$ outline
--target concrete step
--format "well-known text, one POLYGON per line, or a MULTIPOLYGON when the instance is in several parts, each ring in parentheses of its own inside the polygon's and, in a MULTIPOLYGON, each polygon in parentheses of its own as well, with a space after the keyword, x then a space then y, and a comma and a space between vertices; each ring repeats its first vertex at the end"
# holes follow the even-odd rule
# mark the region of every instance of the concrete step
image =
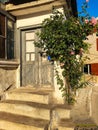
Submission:
POLYGON ((0 102, 0 111, 11 113, 15 114, 24 115, 30 117, 42 119, 50 120, 50 114, 51 106, 49 105, 37 103, 22 101, 15 101, 11 100, 8 100, 0 102))
POLYGON ((60 126, 59 125, 58 130, 74 130, 74 127, 66 126, 60 126))
POLYGON ((65 119, 64 119, 60 120, 60 122, 58 124, 58 130, 74 130, 75 126, 74 125, 70 119, 69 120, 65 119))
POLYGON ((71 113, 70 109, 71 111, 71 106, 63 105, 55 105, 52 111, 53 115, 55 113, 56 116, 57 114, 58 120, 65 118, 63 119, 70 119, 70 111, 71 113))
POLYGON ((17 89, 7 92, 6 91, 5 98, 6 99, 13 100, 26 101, 37 102, 38 103, 49 104, 50 100, 50 96, 52 89, 48 89, 44 88, 46 89, 42 88, 44 89, 40 88, 42 89, 39 88, 35 89, 37 88, 33 88, 29 87, 31 88, 24 88, 26 87, 17 89))
POLYGON ((52 122, 50 122, 50 124, 49 128, 52 130, 74 130, 75 126, 74 123, 71 123, 73 122, 69 119, 62 119, 58 121, 56 120, 52 120, 52 122))
POLYGON ((19 130, 48 130, 48 127, 49 121, 45 120, 38 119, 34 119, 30 117, 17 115, 9 113, 4 112, 0 112, 0 129, 6 130, 4 129, 9 130, 14 130, 12 129, 19 130))

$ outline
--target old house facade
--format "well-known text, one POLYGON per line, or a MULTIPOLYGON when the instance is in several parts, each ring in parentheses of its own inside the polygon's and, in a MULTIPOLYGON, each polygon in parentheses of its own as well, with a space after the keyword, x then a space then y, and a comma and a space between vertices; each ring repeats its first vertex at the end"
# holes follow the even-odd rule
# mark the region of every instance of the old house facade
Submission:
POLYGON ((12 88, 15 87, 31 85, 34 86, 43 86, 47 85, 50 86, 54 86, 54 72, 53 65, 51 65, 47 59, 47 57, 41 57, 39 51, 40 53, 40 49, 35 47, 33 43, 35 39, 37 40, 36 32, 40 30, 42 21, 46 18, 48 18, 52 12, 53 7, 63 12, 67 10, 67 17, 69 17, 72 13, 76 16, 76 1, 54 0, 46 0, 48 1, 43 0, 35 1, 37 0, 23 1, 20 2, 12 0, 10 1, 2 1, 1 6, 1 23, 0 21, 2 31, 0 37, 1 35, 1 47, 0 49, 2 53, 1 54, 0 59, 1 57, 0 63, 1 61, 1 72, 2 70, 1 76, 2 78, 0 83, 1 87, 0 86, 1 91, 5 90, 11 86, 12 88), (68 13, 68 9, 70 10, 68 13))
MULTIPOLYGON (((14 0, 6 1, 0 1, 5 3, 6 4, 0 3, 0 78, 0 92, 7 91, 5 90, 16 88, 22 86, 44 87, 51 87, 55 90, 54 91, 53 95, 56 103, 64 103, 61 92, 60 92, 55 80, 54 73, 53 65, 47 60, 47 57, 41 57, 40 52, 40 48, 35 47, 33 43, 34 43, 35 38, 37 40, 36 32, 40 30, 42 21, 46 18, 48 18, 51 14, 53 6, 54 7, 60 11, 62 12, 66 11, 68 12, 66 16, 66 18, 73 14, 74 15, 76 16, 76 1, 74 0, 26 0, 20 1, 14 0), (67 10, 71 10, 71 12, 69 11, 67 10)), ((98 124, 98 112, 97 108, 98 104, 97 99, 98 95, 97 94, 98 90, 96 86, 92 85, 92 87, 88 87, 78 91, 76 96, 77 100, 71 111, 71 118, 76 122, 80 120, 81 123, 81 120, 85 122, 84 119, 88 120, 88 122, 91 121, 98 124)), ((95 80, 96 83, 97 81, 97 77, 93 75, 93 80, 91 80, 91 84, 95 80)), ((96 36, 91 37, 93 38, 90 38, 96 42, 96 40, 92 39, 96 36)), ((86 77, 88 77, 89 78, 87 74, 86 77)), ((88 64, 91 62, 87 63, 88 64)))

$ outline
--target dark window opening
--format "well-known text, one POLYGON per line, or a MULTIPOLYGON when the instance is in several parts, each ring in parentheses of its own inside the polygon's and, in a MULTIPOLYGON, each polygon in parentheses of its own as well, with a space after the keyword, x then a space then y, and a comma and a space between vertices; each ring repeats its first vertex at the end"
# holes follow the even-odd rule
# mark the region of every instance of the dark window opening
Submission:
POLYGON ((84 67, 84 72, 85 74, 98 75, 98 63, 93 63, 91 64, 85 64, 84 67))
POLYGON ((84 73, 89 74, 91 74, 91 64, 85 64, 84 67, 84 73))
POLYGON ((5 58, 5 38, 0 37, 0 58, 5 58))
POLYGON ((14 24, 11 20, 7 20, 7 59, 13 59, 14 57, 14 24))
POLYGON ((0 13, 0 58, 5 59, 14 59, 14 22, 8 18, 4 15, 0 13))
POLYGON ((1 14, 0 15, 0 36, 1 34, 4 38, 5 36, 5 16, 1 14))
POLYGON ((37 0, 10 0, 7 2, 9 2, 15 5, 26 3, 35 1, 39 1, 37 0))
POLYGON ((0 58, 5 58, 5 38, 6 40, 5 33, 5 16, 1 14, 0 15, 0 58))

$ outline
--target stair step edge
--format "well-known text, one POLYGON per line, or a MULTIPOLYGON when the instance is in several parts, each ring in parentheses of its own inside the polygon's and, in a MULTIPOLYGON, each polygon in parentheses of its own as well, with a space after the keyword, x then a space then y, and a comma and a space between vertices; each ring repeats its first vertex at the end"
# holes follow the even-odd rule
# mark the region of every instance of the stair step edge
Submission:
POLYGON ((58 122, 59 126, 74 128, 75 126, 75 125, 71 119, 62 119, 58 122))
POLYGON ((2 101, 1 100, 0 104, 6 104, 19 105, 27 105, 33 107, 37 107, 40 108, 38 107, 48 109, 52 109, 52 105, 48 104, 39 103, 35 102, 28 101, 14 100, 10 100, 6 99, 8 100, 2 101))
POLYGON ((37 119, 26 116, 25 116, 14 114, 9 113, 5 112, 0 112, 0 121, 7 121, 16 123, 21 124, 33 126, 40 126, 41 127, 42 126, 43 128, 44 125, 49 123, 49 120, 41 119, 37 119))

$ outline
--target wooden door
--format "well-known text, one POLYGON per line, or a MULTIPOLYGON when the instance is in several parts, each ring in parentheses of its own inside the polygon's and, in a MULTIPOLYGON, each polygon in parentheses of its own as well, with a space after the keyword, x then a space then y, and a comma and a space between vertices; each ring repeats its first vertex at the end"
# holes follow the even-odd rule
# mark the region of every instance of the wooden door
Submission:
POLYGON ((51 64, 47 59, 47 57, 42 57, 39 52, 40 49, 36 47, 35 48, 34 41, 36 38, 37 40, 36 32, 40 29, 34 29, 30 30, 22 31, 22 35, 21 50, 21 84, 22 86, 31 85, 53 85, 53 74, 54 70, 53 69, 53 65, 51 65, 51 64))

